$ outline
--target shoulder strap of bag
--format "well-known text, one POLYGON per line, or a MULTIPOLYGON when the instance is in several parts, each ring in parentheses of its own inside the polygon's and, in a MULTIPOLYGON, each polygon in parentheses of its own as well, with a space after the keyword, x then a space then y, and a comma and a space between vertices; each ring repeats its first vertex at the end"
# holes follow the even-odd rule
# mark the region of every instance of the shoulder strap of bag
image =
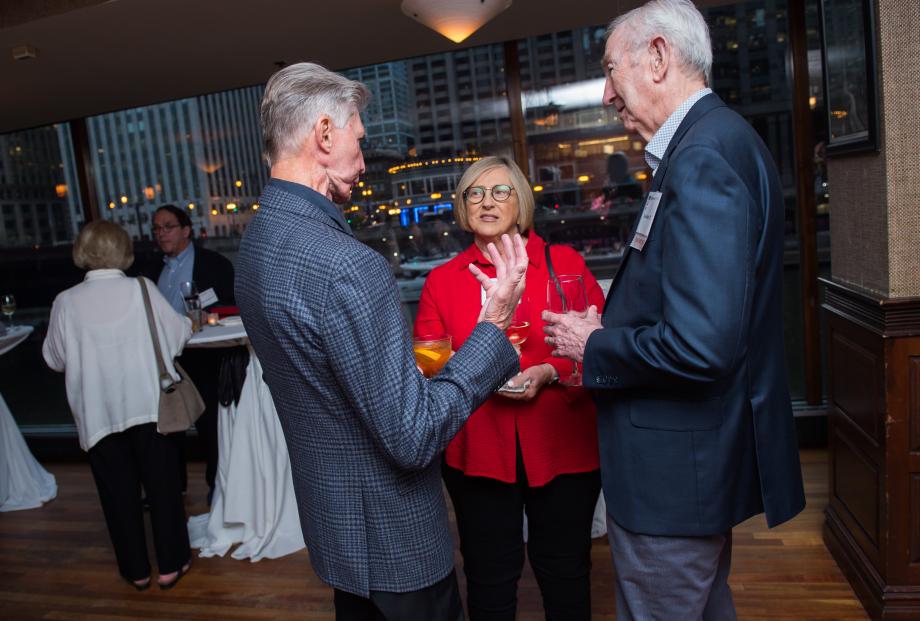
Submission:
POLYGON ((545 245, 545 258, 549 276, 553 282, 562 304, 563 308, 563 312, 567 311, 566 304, 566 299, 559 280, 554 269, 551 258, 551 243, 547 242, 545 245))
POLYGON ((157 363, 161 389, 166 389, 174 384, 174 381, 166 369, 165 363, 163 359, 151 303, 148 291, 143 277, 138 277, 138 279, 142 292, 149 329, 151 335, 157 363))

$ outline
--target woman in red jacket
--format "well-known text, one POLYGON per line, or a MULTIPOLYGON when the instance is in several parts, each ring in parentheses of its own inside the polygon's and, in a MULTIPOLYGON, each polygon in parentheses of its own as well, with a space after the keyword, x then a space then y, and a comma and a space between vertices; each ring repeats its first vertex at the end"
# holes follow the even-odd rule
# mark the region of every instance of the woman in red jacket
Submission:
MULTIPOLYGON (((474 328, 482 303, 481 287, 466 266, 473 262, 487 274, 495 271, 484 251, 489 242, 498 241, 502 234, 520 232, 525 240, 529 260, 523 304, 529 315, 529 337, 521 347, 521 374, 512 379, 517 387, 529 381, 529 387, 523 393, 497 393, 473 414, 445 451, 444 479, 455 508, 467 581, 469 619, 515 619, 517 582, 524 564, 523 513, 528 517, 527 551, 542 594, 547 619, 590 620, 590 529, 600 484, 595 408, 587 392, 580 388, 566 388, 555 381, 572 373, 573 362, 553 357, 543 338, 541 312, 547 308, 547 272, 544 241, 532 230, 534 201, 528 180, 512 160, 488 156, 471 165, 458 184, 454 210, 458 225, 474 234, 474 244, 428 276, 421 295, 415 327, 416 336, 449 334, 457 350, 474 328)), ((582 274, 589 304, 602 308, 604 295, 580 255, 568 246, 551 246, 551 260, 556 274, 582 274)))

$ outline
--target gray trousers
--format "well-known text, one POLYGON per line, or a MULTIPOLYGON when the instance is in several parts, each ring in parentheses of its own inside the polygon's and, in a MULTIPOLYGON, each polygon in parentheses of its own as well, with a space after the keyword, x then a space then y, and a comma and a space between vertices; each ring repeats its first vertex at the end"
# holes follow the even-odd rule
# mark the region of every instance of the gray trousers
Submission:
POLYGON ((616 621, 733 621, 737 620, 731 591, 727 581, 730 572, 732 539, 730 531, 719 535, 696 537, 651 536, 633 533, 621 527, 608 516, 608 533, 616 576, 616 621))

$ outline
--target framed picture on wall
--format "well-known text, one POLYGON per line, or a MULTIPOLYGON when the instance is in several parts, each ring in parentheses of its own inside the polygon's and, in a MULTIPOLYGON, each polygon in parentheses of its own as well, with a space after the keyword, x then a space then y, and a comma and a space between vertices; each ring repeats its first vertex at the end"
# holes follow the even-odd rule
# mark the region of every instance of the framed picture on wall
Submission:
POLYGON ((875 25, 873 0, 820 0, 823 41, 823 53, 828 131, 827 153, 836 154, 879 149, 879 129, 875 25))

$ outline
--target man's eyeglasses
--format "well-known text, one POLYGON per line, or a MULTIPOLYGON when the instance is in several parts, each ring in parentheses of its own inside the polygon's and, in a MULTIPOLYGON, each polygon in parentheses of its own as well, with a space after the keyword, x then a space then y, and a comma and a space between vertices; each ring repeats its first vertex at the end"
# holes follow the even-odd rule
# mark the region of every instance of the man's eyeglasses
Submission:
POLYGON ((490 192, 493 199, 498 202, 504 202, 508 200, 514 190, 512 186, 505 184, 501 184, 488 188, 481 186, 471 186, 463 192, 463 197, 466 202, 472 204, 477 204, 483 201, 487 192, 490 192))
POLYGON ((156 234, 161 231, 167 233, 177 228, 180 228, 180 225, 176 224, 167 224, 165 225, 156 225, 152 226, 152 233, 156 234))

